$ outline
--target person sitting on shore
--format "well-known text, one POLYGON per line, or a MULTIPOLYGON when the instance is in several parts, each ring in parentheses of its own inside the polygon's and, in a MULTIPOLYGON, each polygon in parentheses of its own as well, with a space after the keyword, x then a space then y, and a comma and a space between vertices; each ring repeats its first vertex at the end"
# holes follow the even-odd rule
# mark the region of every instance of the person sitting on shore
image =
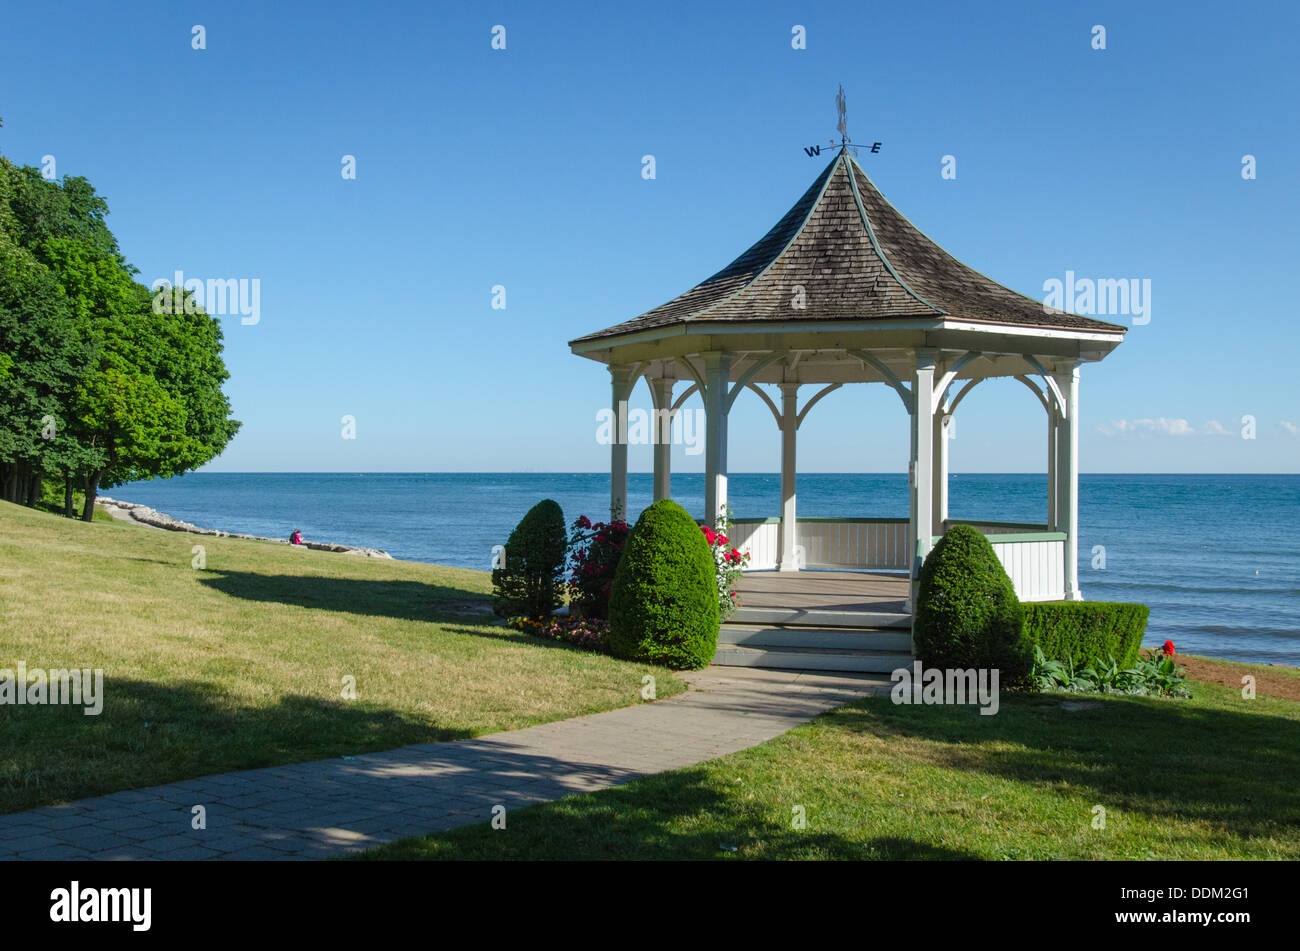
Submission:
POLYGON ((303 545, 304 543, 300 530, 295 529, 290 537, 290 543, 293 545, 303 545))

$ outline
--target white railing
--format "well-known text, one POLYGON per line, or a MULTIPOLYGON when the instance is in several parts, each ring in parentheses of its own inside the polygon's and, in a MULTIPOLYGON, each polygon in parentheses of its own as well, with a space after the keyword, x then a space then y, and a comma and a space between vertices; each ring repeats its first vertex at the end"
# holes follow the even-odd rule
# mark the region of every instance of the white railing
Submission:
POLYGON ((770 518, 768 519, 734 519, 729 530, 729 541, 734 548, 749 554, 750 557, 745 570, 772 570, 778 567, 779 557, 780 519, 770 518))
POLYGON ((1015 586, 1018 598, 1022 601, 1042 601, 1063 599, 1065 594, 1064 573, 1065 533, 1048 531, 1047 525, 1006 522, 955 520, 949 519, 944 524, 945 531, 956 524, 970 525, 986 536, 1015 586))
MULTIPOLYGON (((907 570, 910 566, 907 519, 863 518, 798 518, 797 523, 796 560, 800 568, 825 569, 907 570)), ((1064 558, 1066 534, 1047 531, 1043 525, 1002 522, 946 521, 945 530, 956 524, 968 524, 985 534, 1023 601, 1061 600, 1064 596, 1064 558)), ((774 570, 780 565, 780 519, 734 519, 730 531, 730 544, 751 556, 746 570, 774 570)))
MULTIPOLYGON (((796 561, 801 568, 903 570, 908 568, 908 519, 834 518, 797 518, 796 561)), ((747 570, 771 570, 778 567, 780 548, 780 519, 733 519, 730 540, 733 546, 750 554, 747 570)))
POLYGON ((1064 598, 1064 559, 1065 533, 1043 533, 1009 534, 986 534, 988 539, 1014 585, 1018 598, 1022 601, 1037 601, 1060 600, 1064 598))

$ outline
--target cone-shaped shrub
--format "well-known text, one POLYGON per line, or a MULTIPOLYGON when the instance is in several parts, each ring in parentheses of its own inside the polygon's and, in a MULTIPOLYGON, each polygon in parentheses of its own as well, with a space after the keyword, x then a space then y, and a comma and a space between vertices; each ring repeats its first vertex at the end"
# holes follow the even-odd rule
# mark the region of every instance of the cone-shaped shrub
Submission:
POLYGON ((567 545, 566 528, 561 507, 555 502, 548 499, 538 503, 525 515, 507 541, 503 567, 495 568, 492 573, 494 610, 500 617, 523 616, 540 620, 547 617, 561 604, 564 585, 563 573, 567 545))
POLYGON ((927 667, 1000 669, 1000 684, 1009 687, 1024 684, 1032 667, 1032 651, 1024 634, 1022 609, 1012 583, 987 538, 970 526, 956 525, 947 532, 925 560, 920 575, 913 635, 917 658, 927 667))
POLYGON ((617 657, 660 664, 675 669, 698 669, 710 664, 716 650, 719 625, 719 608, 715 568, 710 549, 698 525, 680 505, 667 499, 656 502, 644 511, 631 532, 616 572, 609 606, 610 650, 617 657))

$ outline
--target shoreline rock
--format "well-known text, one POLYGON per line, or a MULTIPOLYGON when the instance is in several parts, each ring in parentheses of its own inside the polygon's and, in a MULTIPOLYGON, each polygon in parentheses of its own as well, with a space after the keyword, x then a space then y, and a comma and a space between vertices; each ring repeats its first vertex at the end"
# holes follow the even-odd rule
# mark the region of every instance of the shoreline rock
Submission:
MULTIPOLYGON (((275 543, 290 546, 288 539, 271 538, 240 533, 233 533, 215 529, 207 529, 176 519, 171 516, 144 505, 122 501, 99 495, 95 503, 101 505, 115 518, 159 529, 213 537, 222 537, 275 543)), ((291 546, 374 558, 392 559, 391 555, 384 550, 317 542, 305 542, 299 546, 291 546)))

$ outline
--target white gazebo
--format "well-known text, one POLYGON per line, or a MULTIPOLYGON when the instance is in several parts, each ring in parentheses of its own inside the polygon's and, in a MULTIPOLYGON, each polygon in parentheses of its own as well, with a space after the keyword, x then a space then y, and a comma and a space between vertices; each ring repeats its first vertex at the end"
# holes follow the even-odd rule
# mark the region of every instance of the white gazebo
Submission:
MULTIPOLYGON (((906 571, 913 580, 932 545, 953 523, 948 516, 947 427, 967 394, 986 379, 1008 377, 1023 383, 1044 408, 1048 480, 1043 523, 972 523, 989 537, 1023 600, 1078 599, 1078 463, 1080 366, 1104 358, 1124 339, 1125 327, 1053 310, 970 269, 930 240, 886 201, 844 147, 776 226, 726 268, 676 298, 634 319, 569 342, 572 352, 607 365, 612 377, 612 404, 617 412, 641 377, 647 379, 655 412, 654 497, 670 496, 668 424, 687 398, 698 392, 706 411, 706 503, 701 518, 714 521, 727 505, 727 413, 744 390, 756 394, 771 410, 782 439, 782 506, 779 517, 735 519, 731 538, 752 555, 749 568, 787 573, 810 569, 906 571), (906 519, 801 519, 796 516, 797 432, 806 415, 825 394, 850 383, 883 383, 895 390, 910 420, 910 508, 906 519), (774 400, 759 384, 776 384, 780 397, 774 400)), ((615 439, 611 453, 611 511, 625 511, 628 444, 615 439)))

